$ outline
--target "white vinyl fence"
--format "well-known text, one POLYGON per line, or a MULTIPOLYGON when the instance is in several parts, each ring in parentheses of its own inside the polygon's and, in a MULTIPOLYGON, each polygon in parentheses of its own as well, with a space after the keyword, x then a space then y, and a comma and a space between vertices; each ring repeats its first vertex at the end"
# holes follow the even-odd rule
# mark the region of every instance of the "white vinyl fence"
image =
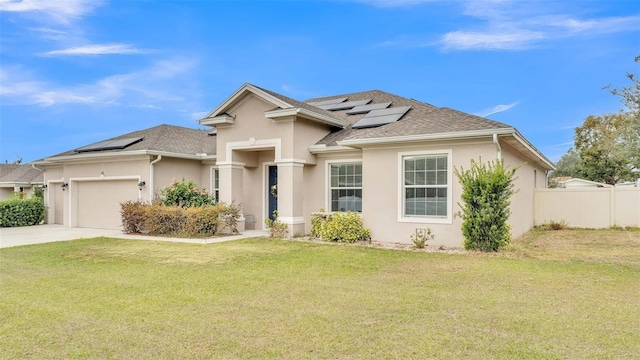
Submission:
POLYGON ((640 187, 612 187, 608 188, 568 188, 546 189, 536 189, 534 193, 534 221, 536 226, 552 222, 563 222, 572 227, 589 228, 605 228, 613 226, 631 227, 640 227, 640 187))

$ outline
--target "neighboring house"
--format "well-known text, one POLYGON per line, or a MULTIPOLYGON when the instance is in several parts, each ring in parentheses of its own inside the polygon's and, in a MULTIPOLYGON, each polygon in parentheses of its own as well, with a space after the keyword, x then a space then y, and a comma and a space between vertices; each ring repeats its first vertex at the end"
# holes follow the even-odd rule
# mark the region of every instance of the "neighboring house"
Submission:
POLYGON ((39 169, 35 168, 30 165, 6 164, 0 164, 0 201, 10 197, 13 192, 31 196, 34 187, 43 185, 44 173, 39 169))
POLYGON ((607 184, 588 180, 579 178, 569 178, 564 177, 560 178, 557 178, 556 182, 559 188, 574 188, 595 187, 612 187, 612 185, 607 184))
MULTIPOLYGON (((242 204, 243 213, 260 224, 277 209, 281 221, 288 224, 290 236, 309 232, 311 213, 324 209, 328 211, 358 211, 375 241, 408 243, 416 228, 431 228, 436 236, 434 244, 460 246, 463 242, 460 217, 455 216, 462 189, 453 173, 455 168, 469 168, 471 159, 486 161, 504 158, 505 164, 518 168, 515 184, 518 191, 512 199, 510 224, 515 237, 533 227, 533 188, 546 186, 546 172, 553 169, 552 163, 511 126, 451 109, 437 107, 377 90, 313 99, 301 102, 246 83, 198 123, 216 128, 209 131, 193 130, 166 125, 120 136, 115 143, 102 142, 44 159, 36 164, 45 170, 45 180, 48 185, 49 219, 70 226, 119 228, 118 202, 139 197, 146 200, 174 178, 192 179, 217 195, 221 201, 242 204), (67 193, 63 195, 61 184, 68 184, 67 193), (142 191, 136 185, 147 182, 142 191)), ((238 230, 243 231, 243 217, 238 230)))

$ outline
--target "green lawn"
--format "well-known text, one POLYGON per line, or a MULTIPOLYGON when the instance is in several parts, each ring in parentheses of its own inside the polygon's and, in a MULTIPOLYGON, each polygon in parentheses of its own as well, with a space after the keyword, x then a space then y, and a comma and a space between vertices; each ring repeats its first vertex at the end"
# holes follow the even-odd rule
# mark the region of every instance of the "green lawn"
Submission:
POLYGON ((501 254, 446 254, 294 241, 259 239, 204 245, 119 240, 104 238, 0 249, 0 359, 93 358, 204 358, 227 359, 246 358, 407 359, 411 358, 476 359, 534 358, 547 359, 640 359, 640 231, 590 231, 571 230, 549 231, 534 230, 501 254))

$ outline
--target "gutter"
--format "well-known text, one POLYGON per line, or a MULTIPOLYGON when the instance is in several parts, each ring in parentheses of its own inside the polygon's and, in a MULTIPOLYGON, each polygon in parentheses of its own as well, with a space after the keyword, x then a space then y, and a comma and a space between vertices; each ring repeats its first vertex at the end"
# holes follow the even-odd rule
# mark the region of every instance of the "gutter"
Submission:
POLYGON ((162 160, 162 155, 158 155, 158 156, 155 160, 150 163, 150 168, 149 189, 149 203, 151 203, 153 199, 154 185, 154 165, 158 162, 162 160))
POLYGON ((499 145, 498 135, 499 134, 495 133, 493 135, 493 142, 496 146, 497 150, 497 159, 498 161, 502 160, 501 150, 502 151, 500 144, 499 145))

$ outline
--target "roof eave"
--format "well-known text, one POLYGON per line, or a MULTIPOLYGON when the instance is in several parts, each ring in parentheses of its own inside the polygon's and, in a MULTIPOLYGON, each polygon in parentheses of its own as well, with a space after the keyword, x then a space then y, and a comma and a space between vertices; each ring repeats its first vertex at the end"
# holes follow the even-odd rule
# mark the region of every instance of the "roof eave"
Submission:
POLYGON ((314 121, 333 126, 341 128, 345 128, 348 124, 344 121, 337 119, 321 114, 319 114, 303 108, 297 108, 291 107, 289 108, 272 110, 265 112, 265 117, 272 119, 289 116, 298 116, 310 119, 314 121))
POLYGON ((127 151, 103 153, 83 153, 72 155, 48 157, 33 163, 36 165, 53 165, 61 163, 68 162, 92 159, 103 159, 133 156, 161 156, 194 160, 215 160, 218 156, 207 154, 188 154, 151 150, 135 150, 133 151, 127 151))
POLYGON ((371 145, 397 143, 416 142, 424 141, 445 140, 465 139, 469 138, 489 136, 494 134, 501 135, 506 135, 513 134, 516 132, 514 128, 510 127, 511 128, 505 128, 481 130, 464 131, 430 134, 425 134, 407 135, 386 137, 355 139, 350 139, 339 141, 337 141, 337 145, 346 146, 358 147, 371 145))

